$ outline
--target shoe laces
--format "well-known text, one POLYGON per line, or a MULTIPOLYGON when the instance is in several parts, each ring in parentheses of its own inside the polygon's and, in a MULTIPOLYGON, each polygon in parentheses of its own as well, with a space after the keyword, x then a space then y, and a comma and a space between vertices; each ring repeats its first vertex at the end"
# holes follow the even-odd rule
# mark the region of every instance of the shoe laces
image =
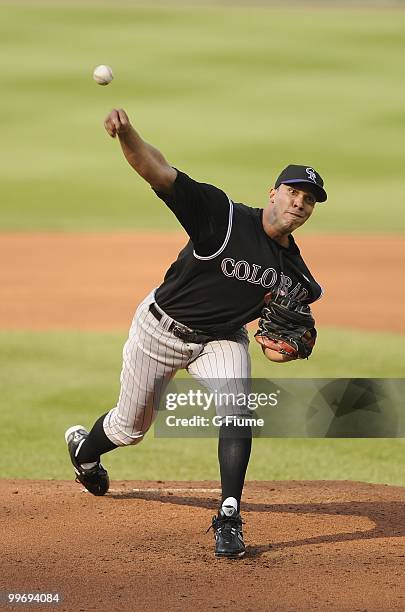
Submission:
POLYGON ((212 517, 212 523, 205 533, 207 533, 212 529, 215 531, 225 532, 240 529, 245 522, 241 518, 239 514, 233 517, 224 516, 222 517, 217 515, 212 517))
POLYGON ((84 476, 91 479, 94 478, 98 477, 100 474, 105 472, 105 470, 100 463, 98 461, 97 465, 89 469, 83 469, 80 465, 79 467, 80 471, 80 475, 84 476))

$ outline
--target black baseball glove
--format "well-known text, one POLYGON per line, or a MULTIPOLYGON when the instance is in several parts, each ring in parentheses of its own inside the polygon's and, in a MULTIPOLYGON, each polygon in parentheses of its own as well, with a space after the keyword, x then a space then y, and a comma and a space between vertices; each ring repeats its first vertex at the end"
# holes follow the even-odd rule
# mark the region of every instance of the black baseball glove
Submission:
POLYGON ((256 341, 261 345, 263 349, 268 348, 288 356, 292 359, 302 359, 307 358, 311 355, 317 336, 314 319, 309 305, 287 298, 282 291, 276 290, 265 295, 265 305, 262 311, 258 330, 255 334, 256 341))

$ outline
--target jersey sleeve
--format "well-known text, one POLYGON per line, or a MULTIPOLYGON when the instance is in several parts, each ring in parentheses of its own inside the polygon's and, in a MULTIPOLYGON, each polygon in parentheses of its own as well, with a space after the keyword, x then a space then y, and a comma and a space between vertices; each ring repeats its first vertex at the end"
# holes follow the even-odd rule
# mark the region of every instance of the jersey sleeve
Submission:
POLYGON ((184 173, 177 170, 177 176, 173 186, 173 194, 166 194, 155 190, 156 194, 162 199, 175 215, 193 242, 196 252, 201 255, 208 255, 215 252, 223 241, 227 230, 231 205, 229 199, 221 189, 209 184, 197 182, 184 173))

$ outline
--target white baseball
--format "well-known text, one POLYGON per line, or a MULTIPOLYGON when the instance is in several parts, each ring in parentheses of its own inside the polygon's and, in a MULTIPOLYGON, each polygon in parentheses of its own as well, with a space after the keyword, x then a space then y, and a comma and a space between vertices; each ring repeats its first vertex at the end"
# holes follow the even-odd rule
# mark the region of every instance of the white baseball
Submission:
POLYGON ((112 70, 110 66, 104 65, 99 65, 94 69, 93 74, 93 79, 100 85, 108 85, 114 78, 112 70))

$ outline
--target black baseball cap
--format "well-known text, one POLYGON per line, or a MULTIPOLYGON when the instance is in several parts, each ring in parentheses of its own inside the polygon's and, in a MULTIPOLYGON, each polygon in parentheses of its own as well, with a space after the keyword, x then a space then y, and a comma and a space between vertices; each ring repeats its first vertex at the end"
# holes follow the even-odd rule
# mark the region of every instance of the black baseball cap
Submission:
POLYGON ((275 188, 278 188, 281 184, 308 183, 308 189, 316 198, 317 202, 325 202, 327 199, 327 194, 323 187, 324 185, 324 181, 317 171, 310 166, 300 165, 288 165, 281 173, 277 179, 275 184, 275 188))

